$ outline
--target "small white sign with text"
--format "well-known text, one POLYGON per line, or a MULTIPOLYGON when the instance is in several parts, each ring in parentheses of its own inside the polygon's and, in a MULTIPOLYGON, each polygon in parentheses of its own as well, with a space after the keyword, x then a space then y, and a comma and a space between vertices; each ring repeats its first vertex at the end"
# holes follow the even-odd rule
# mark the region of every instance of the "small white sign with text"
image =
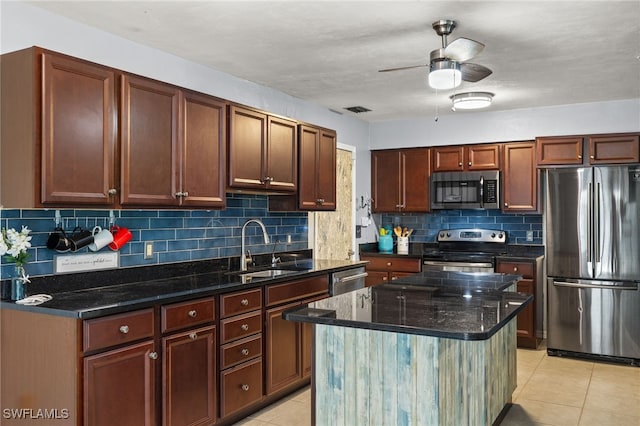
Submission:
POLYGON ((119 252, 106 252, 104 253, 70 254, 71 255, 58 255, 54 256, 54 274, 58 274, 85 271, 89 271, 118 268, 119 264, 119 252))

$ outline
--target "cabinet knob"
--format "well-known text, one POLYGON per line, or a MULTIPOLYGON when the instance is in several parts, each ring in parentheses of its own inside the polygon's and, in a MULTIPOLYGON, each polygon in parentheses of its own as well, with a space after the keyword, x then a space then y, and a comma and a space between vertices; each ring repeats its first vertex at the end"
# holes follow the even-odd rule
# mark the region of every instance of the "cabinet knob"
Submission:
POLYGON ((468 163, 468 166, 472 166, 472 162, 470 160, 468 163))
POLYGON ((192 318, 196 318, 197 314, 197 311, 195 310, 191 310, 188 312, 188 316, 192 318))
POLYGON ((321 198, 320 198, 316 200, 316 204, 321 205, 325 202, 325 200, 321 198))
POLYGON ((462 161, 461 163, 460 161, 458 164, 459 167, 462 167, 463 165, 462 161))
POLYGON ((247 331, 249 330, 249 328, 248 324, 242 324, 241 327, 242 330, 247 331))
POLYGON ((393 276, 392 275, 391 280, 396 280, 399 278, 397 276, 393 276))
POLYGON ((158 357, 158 353, 154 351, 155 352, 150 352, 148 356, 149 356, 150 359, 156 360, 158 357))
POLYGON ((242 391, 246 391, 245 392, 249 390, 249 386, 248 384, 245 384, 241 385, 241 387, 242 391))
POLYGON ((240 303, 242 304, 240 305, 247 306, 248 306, 249 302, 247 299, 242 299, 240 303))
POLYGON ((590 159, 595 159, 595 157, 596 156, 592 155, 591 154, 590 159))
POLYGON ((175 197, 178 198, 182 197, 183 195, 183 193, 181 192, 176 192, 175 197))
POLYGON ((518 268, 514 266, 513 271, 516 272, 518 271, 518 268))
POLYGON ((245 356, 248 356, 249 354, 249 350, 245 348, 244 347, 241 351, 241 354, 245 356))
POLYGON ((382 278, 383 281, 387 281, 388 278, 386 276, 382 278))
POLYGON ((391 266, 392 264, 392 262, 387 262, 386 266, 391 266))
POLYGON ((584 157, 582 155, 578 155, 578 159, 582 159, 584 157))
POLYGON ((505 202, 504 205, 506 207, 510 206, 508 204, 508 203, 505 202))
POLYGON ((187 191, 185 191, 181 194, 184 194, 181 196, 185 197, 189 197, 187 196, 189 195, 187 191))
POLYGON ((120 325, 119 331, 123 334, 127 334, 129 331, 129 327, 126 325, 122 325, 121 327, 120 325))
POLYGON ((117 190, 114 188, 112 188, 108 190, 108 194, 111 195, 115 195, 117 194, 117 190))
POLYGON ((197 333, 193 332, 189 334, 190 339, 195 340, 196 340, 198 336, 197 333))

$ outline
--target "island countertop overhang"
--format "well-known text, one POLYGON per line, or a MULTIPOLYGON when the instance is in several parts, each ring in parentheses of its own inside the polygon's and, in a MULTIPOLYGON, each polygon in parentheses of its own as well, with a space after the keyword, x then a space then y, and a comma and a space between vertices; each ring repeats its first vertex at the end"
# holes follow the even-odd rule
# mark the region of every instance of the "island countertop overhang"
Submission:
POLYGON ((418 274, 391 283, 366 288, 287 310, 283 314, 284 319, 293 321, 430 336, 462 340, 487 340, 507 324, 534 299, 532 295, 503 290, 516 283, 521 277, 517 275, 501 274, 474 274, 445 272, 437 273, 431 272, 418 274))

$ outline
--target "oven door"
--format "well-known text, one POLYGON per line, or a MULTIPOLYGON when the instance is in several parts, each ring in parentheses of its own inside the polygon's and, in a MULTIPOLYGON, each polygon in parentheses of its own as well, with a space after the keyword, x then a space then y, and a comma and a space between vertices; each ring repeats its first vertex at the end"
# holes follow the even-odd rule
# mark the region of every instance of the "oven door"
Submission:
POLYGON ((364 267, 360 267, 356 268, 332 273, 329 290, 330 296, 333 296, 364 288, 365 286, 365 279, 368 275, 364 267))
POLYGON ((438 271, 461 272, 494 272, 494 266, 492 262, 461 262, 439 261, 423 260, 423 271, 438 271))

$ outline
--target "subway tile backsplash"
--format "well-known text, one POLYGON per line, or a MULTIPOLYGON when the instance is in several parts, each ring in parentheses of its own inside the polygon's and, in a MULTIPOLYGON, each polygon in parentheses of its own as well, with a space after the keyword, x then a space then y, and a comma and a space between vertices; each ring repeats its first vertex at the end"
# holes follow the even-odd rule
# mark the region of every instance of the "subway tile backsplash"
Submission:
MULTIPOLYGON (((247 247, 254 253, 267 253, 273 250, 278 251, 290 251, 308 248, 308 214, 304 212, 268 212, 268 196, 247 194, 227 194, 227 208, 223 210, 114 210, 115 224, 129 228, 134 238, 120 250, 120 267, 127 267, 239 256, 241 244, 241 228, 245 221, 251 218, 260 218, 264 223, 271 240, 271 244, 265 245, 259 227, 250 224, 246 229, 247 247), (144 242, 153 242, 153 259, 144 259, 144 242), (286 244, 287 235, 291 236, 291 243, 286 244)), ((24 225, 32 229, 30 256, 26 269, 30 276, 44 276, 53 274, 53 260, 56 252, 47 248, 46 243, 49 233, 55 229, 55 209, 0 209, 0 228, 14 228, 18 230, 24 225)), ((69 233, 77 226, 92 228, 97 225, 104 227, 109 225, 109 210, 60 209, 61 225, 69 233)), ((14 266, 3 259, 0 268, 0 279, 10 278, 14 266)), ((84 248, 77 253, 86 253, 88 249, 84 248)))
POLYGON ((436 242, 437 232, 441 229, 479 228, 499 229, 507 232, 508 244, 537 245, 543 245, 543 216, 539 214, 504 214, 498 210, 441 210, 441 211, 424 214, 407 213, 403 214, 386 214, 376 215, 376 223, 378 227, 388 225, 405 227, 414 229, 411 239, 412 242, 436 242), (533 241, 526 241, 527 231, 533 231, 533 241))

